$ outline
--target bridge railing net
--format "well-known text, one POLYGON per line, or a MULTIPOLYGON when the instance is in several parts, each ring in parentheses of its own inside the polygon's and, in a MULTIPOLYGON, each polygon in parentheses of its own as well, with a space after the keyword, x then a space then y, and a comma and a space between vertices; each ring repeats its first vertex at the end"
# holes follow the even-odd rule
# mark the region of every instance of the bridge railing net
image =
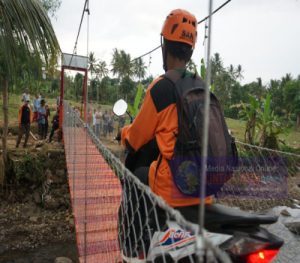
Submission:
POLYGON ((252 145, 237 141, 237 145, 239 156, 239 164, 237 169, 235 170, 231 179, 227 181, 217 196, 218 202, 224 203, 230 206, 239 207, 244 210, 259 211, 270 209, 276 206, 285 205, 292 206, 293 199, 300 199, 300 193, 297 186, 300 178, 300 155, 292 153, 280 151, 252 145))
POLYGON ((291 232, 286 226, 299 221, 300 195, 300 155, 294 153, 279 151, 251 145, 241 142, 237 142, 239 157, 239 167, 234 173, 233 177, 227 182, 218 194, 217 201, 231 207, 238 207, 244 210, 275 215, 279 217, 277 223, 265 227, 272 233, 284 240, 284 244, 276 258, 273 262, 284 263, 300 262, 300 258, 298 250, 300 244, 299 239, 294 233, 299 234, 295 227, 291 232))
POLYGON ((198 226, 185 220, 179 212, 171 208, 159 197, 154 194, 150 189, 142 183, 128 170, 124 166, 120 159, 110 152, 94 133, 91 127, 85 126, 78 113, 65 101, 64 110, 64 138, 73 210, 76 226, 77 240, 80 262, 120 262, 125 259, 139 257, 147 255, 147 262, 155 262, 155 256, 160 255, 160 262, 176 262, 180 258, 185 257, 186 262, 198 262, 195 256, 191 256, 191 250, 196 253, 198 258, 206 257, 207 262, 230 262, 229 257, 207 238, 206 234, 201 237, 197 236, 198 226), (179 250, 174 248, 179 236, 183 241, 179 250), (163 236, 158 235, 159 231, 163 232, 169 229, 163 236))

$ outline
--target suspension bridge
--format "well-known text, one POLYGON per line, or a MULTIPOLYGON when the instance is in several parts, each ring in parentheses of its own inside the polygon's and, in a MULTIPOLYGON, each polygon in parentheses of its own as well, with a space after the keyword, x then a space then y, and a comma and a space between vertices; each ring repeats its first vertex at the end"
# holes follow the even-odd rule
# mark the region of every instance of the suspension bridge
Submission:
MULTIPOLYGON (((133 202, 133 200, 144 200, 148 198, 151 202, 151 207, 144 206, 149 212, 154 211, 159 207, 165 211, 167 220, 175 220, 183 229, 195 231, 191 225, 177 212, 164 203, 161 199, 153 194, 150 189, 139 182, 123 165, 120 160, 111 153, 88 126, 82 121, 77 111, 65 103, 64 108, 63 126, 64 142, 70 192, 75 225, 77 244, 80 263, 107 262, 122 262, 122 258, 119 240, 124 224, 131 225, 130 231, 134 233, 134 244, 131 249, 135 250, 134 246, 139 243, 145 244, 143 235, 135 232, 135 227, 150 229, 148 218, 143 218, 138 213, 142 202, 133 202), (118 226, 119 206, 123 214, 138 214, 140 222, 122 220, 118 226)), ((267 209, 283 204, 285 200, 291 198, 286 192, 287 182, 278 180, 285 179, 281 175, 283 171, 293 177, 299 172, 300 156, 293 154, 252 146, 242 143, 238 143, 240 155, 246 154, 252 158, 244 159, 245 165, 262 166, 253 173, 240 171, 229 184, 224 186, 218 199, 219 203, 225 201, 227 205, 240 207, 248 210, 267 209), (270 164, 270 160, 280 167, 277 174, 274 170, 272 180, 266 175, 270 174, 263 168, 270 164), (263 162, 259 162, 252 156, 258 156, 262 157, 263 162), (282 169, 288 163, 288 169, 282 169), (278 165, 283 160, 288 161, 278 165), (278 159, 278 155, 283 157, 278 159)), ((286 244, 279 255, 279 262, 293 262, 289 257, 300 243, 293 236, 285 233, 286 244)), ((221 251, 216 247, 212 248, 214 256, 222 262, 226 262, 221 251)), ((160 229, 160 225, 156 224, 157 229, 160 229)), ((273 228, 277 234, 279 230, 273 228)))
POLYGON ((64 130, 64 142, 72 206, 75 222, 79 258, 80 262, 120 262, 120 254, 117 237, 118 237, 117 228, 117 219, 118 209, 120 205, 121 187, 118 179, 100 153, 89 134, 86 128, 81 121, 70 108, 66 107, 64 130))
MULTIPOLYGON (((78 113, 64 99, 64 70, 74 70, 84 72, 83 90, 84 120, 87 120, 87 110, 88 100, 87 96, 88 58, 75 55, 82 22, 85 13, 89 13, 89 1, 85 0, 81 21, 75 43, 73 54, 63 54, 61 75, 60 126, 63 130, 63 135, 71 200, 74 218, 79 259, 80 263, 89 263, 100 262, 105 263, 122 262, 122 256, 119 238, 123 236, 125 244, 130 251, 135 251, 139 245, 145 252, 146 243, 143 233, 147 232, 151 238, 153 234, 149 221, 149 214, 154 214, 157 218, 157 207, 165 213, 166 221, 174 220, 186 231, 199 232, 193 225, 185 220, 178 211, 174 210, 130 173, 123 165, 105 146, 95 135, 91 128, 82 121, 78 113), (142 207, 146 212, 146 217, 141 216, 140 211, 142 207), (137 221, 133 220, 133 215, 138 217, 137 221), (126 243, 130 236, 132 243, 126 243), (135 229, 144 229, 140 232, 135 229), (126 217, 129 213, 131 217, 126 217)), ((264 207, 269 208, 278 205, 278 195, 287 197, 287 189, 282 176, 282 172, 294 175, 299 171, 300 156, 291 154, 252 146, 240 143, 239 148, 241 154, 247 152, 244 159, 246 167, 252 166, 260 168, 253 172, 241 171, 235 175, 231 183, 223 188, 217 201, 247 209, 253 210, 264 207), (270 179, 269 173, 261 168, 282 159, 289 161, 288 169, 283 161, 279 165, 282 169, 270 179), (262 157, 259 162, 255 161, 254 155, 262 157), (284 157, 280 159, 273 159, 274 155, 284 157), (266 184, 268 184, 271 191, 266 191, 266 184)), ((205 237, 205 249, 211 250, 213 258, 221 262, 230 262, 227 256, 217 247, 212 245, 205 237)), ((291 238, 284 241, 294 244, 282 250, 287 256, 291 249, 296 251, 295 247, 298 243, 291 238)), ((210 15, 198 22, 202 23, 230 2, 229 0, 214 11, 210 10, 210 15)), ((292 258, 287 257, 281 253, 279 262, 293 262, 292 258)), ((159 46, 134 59, 135 60, 150 54, 160 48, 159 46)), ((161 225, 156 221, 155 229, 161 230, 161 225)), ((191 257, 189 262, 195 262, 191 257)), ((163 262, 167 262, 164 258, 163 262)))

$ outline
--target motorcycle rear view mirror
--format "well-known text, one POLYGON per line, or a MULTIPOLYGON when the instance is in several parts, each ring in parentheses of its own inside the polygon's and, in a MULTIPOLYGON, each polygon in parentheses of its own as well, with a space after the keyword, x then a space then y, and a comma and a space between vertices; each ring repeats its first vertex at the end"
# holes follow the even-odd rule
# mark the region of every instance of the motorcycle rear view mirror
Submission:
POLYGON ((115 103, 113 107, 113 111, 115 115, 120 116, 124 115, 126 113, 128 106, 126 102, 122 99, 121 99, 116 102, 115 103))

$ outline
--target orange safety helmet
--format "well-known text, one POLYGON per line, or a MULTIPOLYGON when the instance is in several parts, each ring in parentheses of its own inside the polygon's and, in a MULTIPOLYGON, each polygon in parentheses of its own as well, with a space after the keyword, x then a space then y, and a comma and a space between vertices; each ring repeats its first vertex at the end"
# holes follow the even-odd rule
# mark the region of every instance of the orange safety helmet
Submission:
POLYGON ((192 14, 185 10, 179 9, 178 9, 171 11, 171 12, 167 17, 163 26, 161 34, 165 39, 172 41, 182 42, 191 45, 194 49, 196 41, 197 37, 197 22, 196 17, 192 14))

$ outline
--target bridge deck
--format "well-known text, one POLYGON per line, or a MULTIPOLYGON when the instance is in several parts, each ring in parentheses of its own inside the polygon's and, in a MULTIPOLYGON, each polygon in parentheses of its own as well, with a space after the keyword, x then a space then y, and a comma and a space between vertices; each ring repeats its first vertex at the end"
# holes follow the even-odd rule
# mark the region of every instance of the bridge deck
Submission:
POLYGON ((117 213, 120 202, 121 188, 119 181, 91 140, 87 135, 83 128, 66 128, 64 130, 64 142, 72 207, 75 220, 75 224, 78 250, 80 263, 88 263, 101 262, 103 263, 120 262, 120 254, 117 237, 117 213))

